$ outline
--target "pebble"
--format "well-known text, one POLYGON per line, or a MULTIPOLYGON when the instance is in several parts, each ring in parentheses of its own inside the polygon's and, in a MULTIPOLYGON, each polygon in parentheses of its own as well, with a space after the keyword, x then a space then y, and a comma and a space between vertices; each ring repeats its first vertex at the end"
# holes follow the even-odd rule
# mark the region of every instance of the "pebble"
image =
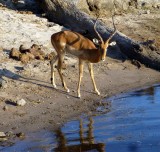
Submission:
POLYGON ((19 133, 18 133, 15 135, 19 138, 25 138, 25 134, 21 132, 19 133))
POLYGON ((6 134, 4 132, 0 132, 0 138, 2 138, 6 137, 6 134))
POLYGON ((71 97, 68 96, 65 98, 69 99, 71 97))
POLYGON ((4 48, 0 47, 0 51, 3 51, 3 49, 4 48))
POLYGON ((8 106, 4 106, 3 109, 5 111, 7 111, 9 109, 8 106))
POLYGON ((71 67, 76 68, 76 65, 72 65, 71 67))
POLYGON ((9 137, 13 137, 15 134, 11 131, 7 132, 6 131, 6 136, 9 137))
POLYGON ((7 140, 7 138, 0 138, 0 142, 8 141, 7 140))
POLYGON ((147 9, 146 14, 150 14, 150 10, 148 10, 147 9))
POLYGON ((26 103, 27 102, 23 99, 18 100, 16 103, 18 106, 24 106, 26 103))
POLYGON ((0 142, 2 142, 7 140, 6 135, 4 132, 0 132, 0 142))
POLYGON ((1 78, 0 79, 0 88, 6 88, 7 86, 7 84, 5 80, 1 78))

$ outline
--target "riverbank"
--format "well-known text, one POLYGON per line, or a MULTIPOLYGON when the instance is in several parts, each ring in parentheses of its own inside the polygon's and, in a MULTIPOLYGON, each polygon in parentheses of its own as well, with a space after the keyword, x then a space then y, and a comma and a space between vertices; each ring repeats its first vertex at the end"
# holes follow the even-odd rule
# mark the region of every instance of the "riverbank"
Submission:
MULTIPOLYGON (((63 89, 57 73, 56 74, 58 88, 54 90, 49 80, 50 76, 49 69, 49 65, 47 72, 42 72, 34 73, 34 76, 25 75, 25 77, 21 77, 15 80, 15 79, 10 78, 6 81, 8 81, 7 88, 1 90, 0 115, 0 125, 1 131, 5 132, 9 131, 18 132, 28 132, 35 131, 41 129, 54 129, 58 127, 68 120, 79 115, 84 112, 91 113, 95 106, 97 105, 94 103, 98 103, 103 100, 103 98, 107 97, 126 91, 160 82, 160 73, 156 71, 143 67, 139 69, 132 65, 126 61, 126 63, 115 63, 115 61, 111 62, 108 58, 109 63, 105 62, 99 64, 94 67, 96 83, 102 95, 98 96, 92 91, 93 87, 87 69, 85 70, 81 88, 82 99, 76 99, 77 78, 78 72, 77 68, 69 65, 65 71, 66 76, 65 77, 67 84, 72 92, 66 93, 63 89), (28 103, 23 107, 14 105, 6 101, 14 100, 14 101, 19 99, 23 99, 28 103), (7 111, 2 109, 7 105, 7 111)), ((39 66, 35 68, 38 68, 43 64, 38 64, 39 66)))

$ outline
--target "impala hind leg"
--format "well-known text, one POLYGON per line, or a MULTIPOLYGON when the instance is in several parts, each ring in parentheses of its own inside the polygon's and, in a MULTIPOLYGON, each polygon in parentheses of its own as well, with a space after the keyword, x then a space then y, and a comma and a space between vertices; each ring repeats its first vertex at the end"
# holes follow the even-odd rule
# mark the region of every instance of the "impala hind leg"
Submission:
POLYGON ((70 92, 70 90, 68 89, 63 77, 62 72, 62 67, 64 58, 64 54, 61 54, 61 56, 59 56, 58 64, 57 69, 61 79, 62 85, 67 92, 70 92))
POLYGON ((94 78, 93 69, 93 64, 92 63, 88 63, 88 67, 92 81, 94 87, 94 91, 99 95, 100 95, 100 93, 97 88, 96 85, 94 78))
POLYGON ((51 84, 52 84, 55 89, 56 87, 55 80, 55 76, 54 75, 55 69, 54 65, 58 59, 58 56, 56 56, 51 60, 50 64, 51 68, 51 84))
POLYGON ((83 76, 83 69, 84 65, 82 64, 84 64, 82 60, 79 60, 79 79, 77 93, 77 97, 80 98, 81 97, 80 90, 81 81, 83 76))

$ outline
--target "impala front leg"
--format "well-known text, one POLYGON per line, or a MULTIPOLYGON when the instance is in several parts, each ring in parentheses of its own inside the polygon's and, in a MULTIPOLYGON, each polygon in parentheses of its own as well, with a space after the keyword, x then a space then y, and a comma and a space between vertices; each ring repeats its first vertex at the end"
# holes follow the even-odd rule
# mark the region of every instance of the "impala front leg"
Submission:
POLYGON ((57 61, 58 57, 57 55, 56 57, 52 59, 50 63, 51 69, 51 84, 52 84, 54 88, 56 88, 55 79, 54 73, 55 71, 54 67, 54 63, 57 61))
POLYGON ((83 76, 83 68, 84 64, 83 66, 83 61, 79 59, 79 79, 77 93, 78 94, 77 97, 80 98, 81 97, 80 90, 81 81, 83 76))
POLYGON ((94 78, 93 69, 93 64, 92 63, 88 63, 88 67, 90 74, 93 84, 95 92, 99 95, 100 95, 100 93, 97 88, 96 85, 94 78))

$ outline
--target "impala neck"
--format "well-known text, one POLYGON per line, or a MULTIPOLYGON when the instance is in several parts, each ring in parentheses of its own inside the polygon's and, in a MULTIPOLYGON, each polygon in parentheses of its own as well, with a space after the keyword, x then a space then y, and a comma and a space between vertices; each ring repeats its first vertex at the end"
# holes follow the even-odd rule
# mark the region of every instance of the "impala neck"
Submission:
POLYGON ((101 61, 105 61, 106 55, 106 50, 105 50, 100 47, 99 49, 98 49, 100 53, 100 58, 99 56, 100 60, 101 61))
POLYGON ((95 50, 96 51, 92 53, 92 57, 90 58, 90 62, 95 63, 102 61, 105 59, 104 56, 104 52, 102 48, 100 48, 102 47, 98 48, 95 50))

